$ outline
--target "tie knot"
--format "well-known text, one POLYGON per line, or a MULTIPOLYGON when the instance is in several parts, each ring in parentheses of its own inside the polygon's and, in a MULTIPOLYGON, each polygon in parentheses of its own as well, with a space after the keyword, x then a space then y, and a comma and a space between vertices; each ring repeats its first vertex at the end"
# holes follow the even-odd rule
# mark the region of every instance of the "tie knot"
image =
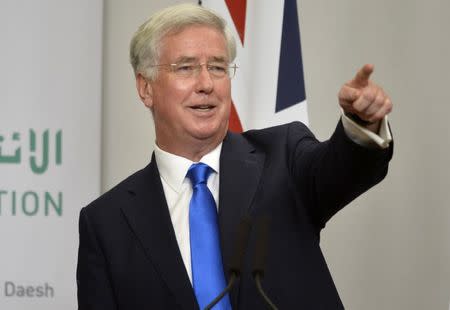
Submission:
POLYGON ((213 171, 212 168, 207 165, 203 163, 195 163, 197 164, 192 164, 187 173, 187 176, 191 181, 193 187, 197 185, 202 183, 206 184, 208 178, 212 171, 213 171))

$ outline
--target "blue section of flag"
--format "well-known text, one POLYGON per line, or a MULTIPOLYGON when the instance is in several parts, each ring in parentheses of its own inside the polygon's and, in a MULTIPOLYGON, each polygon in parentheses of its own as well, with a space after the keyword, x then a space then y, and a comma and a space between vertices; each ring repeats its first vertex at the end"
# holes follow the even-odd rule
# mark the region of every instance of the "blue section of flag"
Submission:
POLYGON ((300 36, 298 19, 297 6, 296 0, 285 0, 284 7, 282 33, 279 65, 278 78, 278 82, 275 112, 278 112, 305 100, 306 98, 301 51, 300 36))

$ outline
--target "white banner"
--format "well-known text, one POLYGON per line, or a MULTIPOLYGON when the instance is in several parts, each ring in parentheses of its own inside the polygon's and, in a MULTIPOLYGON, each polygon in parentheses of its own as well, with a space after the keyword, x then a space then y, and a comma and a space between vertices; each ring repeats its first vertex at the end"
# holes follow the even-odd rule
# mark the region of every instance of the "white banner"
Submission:
POLYGON ((96 197, 100 190, 101 71, 102 21, 103 0, 2 0, 0 6, 0 222, 0 310, 56 310, 76 308, 76 280, 75 276, 78 244, 78 216, 80 208, 96 197))

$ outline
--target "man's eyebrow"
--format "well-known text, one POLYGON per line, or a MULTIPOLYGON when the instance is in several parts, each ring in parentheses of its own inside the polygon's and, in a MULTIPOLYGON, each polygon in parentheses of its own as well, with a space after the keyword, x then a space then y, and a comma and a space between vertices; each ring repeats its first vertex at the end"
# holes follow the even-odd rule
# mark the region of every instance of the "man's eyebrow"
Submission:
POLYGON ((228 61, 226 57, 220 56, 214 56, 210 58, 209 57, 209 61, 220 62, 227 63, 228 61))
POLYGON ((181 56, 177 58, 173 63, 186 63, 195 62, 199 60, 195 57, 183 56, 181 56))

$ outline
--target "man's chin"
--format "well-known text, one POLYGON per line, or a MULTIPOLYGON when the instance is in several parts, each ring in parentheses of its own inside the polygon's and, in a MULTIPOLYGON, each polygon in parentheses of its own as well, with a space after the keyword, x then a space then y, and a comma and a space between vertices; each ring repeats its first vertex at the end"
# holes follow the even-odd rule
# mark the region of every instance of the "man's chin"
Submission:
POLYGON ((196 139, 202 141, 217 141, 220 143, 226 135, 227 127, 200 127, 202 128, 198 128, 192 132, 192 136, 196 139))

